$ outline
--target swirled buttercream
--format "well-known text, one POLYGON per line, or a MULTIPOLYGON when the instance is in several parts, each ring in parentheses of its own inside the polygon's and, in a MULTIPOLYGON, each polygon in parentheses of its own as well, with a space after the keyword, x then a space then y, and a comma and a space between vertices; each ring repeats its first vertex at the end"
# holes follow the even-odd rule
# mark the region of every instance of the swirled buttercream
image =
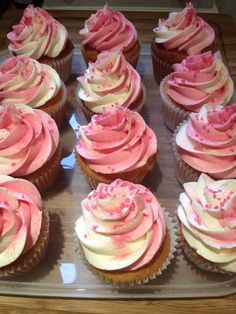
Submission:
POLYGON ((88 45, 93 48, 100 52, 108 50, 112 51, 117 50, 127 50, 136 42, 137 38, 137 33, 133 24, 128 20, 125 17, 121 12, 111 10, 107 5, 102 9, 97 11, 96 14, 92 14, 90 18, 85 21, 85 26, 80 32, 83 38, 82 45, 88 45))
POLYGON ((214 107, 218 105, 225 105, 229 101, 233 94, 234 89, 234 85, 226 67, 223 63, 221 57, 220 52, 215 53, 207 52, 206 53, 190 56, 183 60, 182 63, 173 65, 174 72, 169 75, 167 82, 167 95, 177 104, 189 111, 198 111, 205 104, 214 107))
POLYGON ((118 179, 109 185, 103 184, 99 184, 96 190, 90 193, 87 198, 82 201, 82 215, 76 222, 75 230, 82 246, 85 255, 90 264, 99 269, 106 270, 125 270, 129 271, 137 269, 150 262, 161 246, 166 233, 166 226, 162 209, 155 197, 148 189, 143 186, 124 181, 118 179))
POLYGON ((0 108, 0 173, 3 174, 17 176, 24 176, 34 172, 46 163, 50 159, 57 149, 59 142, 59 132, 54 120, 47 114, 41 110, 33 109, 27 106, 23 105, 9 106, 11 105, 2 105, 0 108))
POLYGON ((119 106, 127 107, 136 100, 142 91, 140 75, 138 73, 126 60, 121 52, 117 51, 115 52, 104 52, 98 55, 97 61, 94 63, 89 63, 89 66, 84 75, 78 78, 80 88, 78 94, 79 97, 92 112, 100 113, 109 108, 113 108, 119 106))
POLYGON ((181 12, 177 13, 176 12, 170 13, 168 19, 159 19, 158 27, 154 29, 155 37, 155 42, 159 44, 163 44, 166 49, 175 49, 179 51, 186 51, 188 55, 195 54, 199 53, 212 44, 215 38, 215 33, 212 27, 211 27, 200 17, 196 13, 191 3, 188 3, 184 9, 181 12))
POLYGON ((22 104, 27 105, 33 108, 40 107, 55 96, 56 96, 61 86, 61 81, 59 76, 55 70, 49 66, 44 64, 41 64, 35 60, 28 57, 20 56, 7 59, 4 63, 0 65, 0 103, 3 104, 13 104, 11 105, 22 104))
POLYGON ((134 111, 126 110, 120 108, 114 111, 93 116, 91 122, 86 126, 81 126, 79 130, 80 132, 80 138, 76 147, 77 153, 84 158, 91 169, 97 172, 105 174, 117 173, 130 171, 139 168, 146 164, 147 160, 157 152, 157 141, 154 132, 146 124, 141 116, 134 111))
POLYGON ((183 161, 198 171, 207 173, 213 177, 222 179, 227 178, 236 178, 236 104, 208 111, 203 107, 199 113, 191 113, 190 118, 187 122, 182 124, 179 129, 176 136, 176 142, 179 153, 183 161))
POLYGON ((33 5, 29 5, 25 10, 19 24, 12 27, 13 31, 7 34, 7 38, 9 39, 10 43, 8 47, 15 55, 19 55, 28 56, 32 58, 37 60, 43 56, 47 56, 51 58, 55 58, 61 53, 65 46, 68 38, 68 34, 64 26, 57 21, 49 14, 44 10, 38 7, 35 9, 33 5))
POLYGON ((14 262, 19 257, 33 247, 37 240, 40 233, 42 218, 42 213, 41 208, 42 204, 40 195, 34 185, 27 181, 22 179, 17 179, 4 175, 0 174, 0 250, 0 267, 6 266, 14 262))
POLYGON ((182 227, 183 235, 188 244, 200 255, 206 259, 217 264, 217 266, 227 271, 236 272, 236 180, 232 179, 215 181, 206 175, 202 173, 197 182, 189 182, 184 184, 185 192, 180 195, 180 200, 181 204, 178 208, 178 214, 182 227))

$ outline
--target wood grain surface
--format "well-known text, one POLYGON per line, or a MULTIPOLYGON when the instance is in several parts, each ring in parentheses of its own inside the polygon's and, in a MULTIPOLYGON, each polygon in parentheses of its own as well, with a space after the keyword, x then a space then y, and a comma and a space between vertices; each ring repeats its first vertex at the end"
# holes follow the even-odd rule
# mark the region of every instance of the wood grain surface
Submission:
MULTIPOLYGON (((143 300, 139 301, 133 300, 98 300, 85 300, 73 299, 49 298, 0 296, 0 314, 31 313, 103 313, 131 313, 142 313, 146 312, 171 314, 170 313, 182 314, 189 313, 210 313, 235 313, 236 303, 236 295, 223 298, 214 298, 179 300, 143 300)), ((202 17, 219 27, 221 36, 221 40, 224 45, 225 55, 234 82, 236 83, 236 28, 231 17, 222 15, 212 14, 204 15, 202 17)), ((166 16, 166 13, 144 13, 130 12, 125 15, 133 21, 138 31, 139 37, 143 43, 149 43, 153 35, 151 30, 156 26, 158 18, 166 16)), ((52 15, 65 25, 69 32, 70 36, 74 43, 79 43, 80 41, 78 30, 82 28, 85 18, 89 16, 91 12, 85 11, 51 11, 52 15)), ((6 49, 8 45, 6 35, 10 30, 12 25, 16 24, 23 12, 12 7, 2 16, 0 23, 0 50, 6 49)))

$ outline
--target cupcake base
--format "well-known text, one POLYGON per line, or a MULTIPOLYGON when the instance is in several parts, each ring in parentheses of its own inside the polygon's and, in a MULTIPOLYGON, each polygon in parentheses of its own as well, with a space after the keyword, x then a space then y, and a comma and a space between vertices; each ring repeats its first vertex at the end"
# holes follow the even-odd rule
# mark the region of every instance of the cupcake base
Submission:
POLYGON ((76 159, 89 185, 92 189, 96 189, 99 183, 103 183, 108 184, 112 183, 115 180, 119 178, 123 180, 129 181, 135 183, 140 183, 144 178, 154 167, 156 163, 156 154, 151 156, 148 160, 145 165, 136 169, 131 171, 114 174, 104 174, 93 171, 89 166, 84 158, 82 157, 77 153, 76 154, 76 159))
MULTIPOLYGON (((138 112, 143 108, 146 98, 146 89, 144 85, 142 83, 142 89, 140 94, 138 97, 133 103, 128 106, 128 109, 138 112)), ((82 110, 85 117, 89 122, 91 121, 91 117, 97 113, 94 112, 87 107, 84 101, 83 101, 78 97, 79 87, 80 89, 79 85, 76 90, 76 97, 81 109, 82 110)))
POLYGON ((63 50, 57 57, 53 58, 47 57, 48 56, 43 56, 38 60, 40 63, 49 65, 55 69, 59 75, 63 82, 65 82, 70 78, 72 65, 73 50, 74 48, 73 43, 69 40, 68 40, 64 49, 63 50))
POLYGON ((60 143, 57 149, 51 158, 40 168, 34 172, 25 176, 21 178, 29 181, 36 186, 36 187, 39 191, 41 193, 47 190, 52 187, 53 183, 54 184, 61 169, 60 161, 61 159, 61 147, 60 143))
MULTIPOLYGON (((133 46, 128 49, 123 51, 123 53, 127 61, 135 68, 136 68, 138 61, 139 56, 141 48, 140 42, 137 40, 133 45, 133 46)), ((99 53, 97 50, 92 48, 87 45, 81 45, 81 51, 85 61, 87 67, 89 62, 95 62, 99 53)))
POLYGON ((37 108, 42 110, 51 116, 55 121, 58 127, 58 128, 62 125, 65 113, 66 102, 67 98, 67 90, 65 85, 62 81, 61 83, 61 87, 56 96, 54 97, 45 104, 44 105, 37 108))
POLYGON ((0 268, 0 278, 12 278, 17 277, 29 272, 39 264, 44 257, 48 247, 49 237, 49 214, 47 209, 42 209, 42 224, 39 237, 37 241, 33 247, 29 251, 22 255, 14 262, 7 266, 0 268))

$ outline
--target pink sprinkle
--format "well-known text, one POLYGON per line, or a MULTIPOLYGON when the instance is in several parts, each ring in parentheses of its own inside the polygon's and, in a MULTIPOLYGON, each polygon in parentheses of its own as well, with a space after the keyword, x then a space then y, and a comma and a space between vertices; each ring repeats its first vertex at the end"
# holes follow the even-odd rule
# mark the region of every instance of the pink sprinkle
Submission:
POLYGON ((92 228, 95 232, 96 231, 98 227, 97 225, 93 225, 92 228))
POLYGON ((14 162, 12 162, 11 165, 13 167, 17 164, 14 162))

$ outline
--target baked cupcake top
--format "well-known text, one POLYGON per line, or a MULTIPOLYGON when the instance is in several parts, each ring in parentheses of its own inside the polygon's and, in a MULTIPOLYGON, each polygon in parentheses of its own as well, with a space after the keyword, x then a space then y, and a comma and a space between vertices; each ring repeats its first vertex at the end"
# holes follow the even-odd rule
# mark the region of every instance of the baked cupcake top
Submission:
POLYGON ((154 29, 155 37, 155 43, 162 44, 167 50, 174 49, 178 51, 185 51, 188 55, 195 54, 199 53, 212 44, 215 38, 215 33, 213 29, 200 17, 196 13, 196 12, 191 3, 187 3, 186 7, 182 11, 178 13, 174 12, 169 14, 168 19, 159 19, 158 27, 154 29))
POLYGON ((98 10, 95 14, 92 14, 90 18, 85 21, 85 27, 79 32, 83 39, 82 44, 90 47, 95 49, 99 52, 110 50, 110 51, 117 50, 128 50, 136 42, 137 38, 137 33, 134 26, 121 12, 115 11, 109 8, 107 4, 106 4, 103 9, 98 10))
POLYGON ((59 143, 59 133, 55 121, 47 114, 41 110, 33 109, 24 105, 18 105, 14 106, 8 105, 0 105, 0 173, 3 174, 17 176, 25 176, 37 170, 49 160, 55 152, 59 143))
POLYGON ((61 81, 59 76, 53 68, 45 64, 41 64, 37 61, 28 57, 19 56, 6 59, 6 61, 0 65, 0 104, 23 104, 35 108, 40 107, 55 96, 56 96, 61 86, 61 81))
POLYGON ((105 110, 119 106, 127 107, 135 101, 141 93, 142 89, 140 75, 126 60, 121 51, 116 51, 112 52, 104 52, 98 55, 98 57, 95 63, 90 62, 88 68, 85 72, 84 76, 78 77, 80 88, 77 96, 82 100, 89 109, 95 113, 100 113, 105 110))
POLYGON ((0 268, 9 265, 15 261, 20 255, 25 253, 34 246, 40 233, 42 218, 42 213, 41 209, 42 205, 41 197, 38 191, 33 184, 25 180, 12 178, 12 177, 0 174, 0 240, 1 244, 0 259, 0 268))
POLYGON ((19 24, 12 27, 13 31, 7 34, 7 38, 9 39, 10 43, 8 47, 15 55, 19 55, 28 56, 37 60, 43 56, 47 56, 51 58, 55 58, 61 53, 65 46, 68 38, 68 34, 66 28, 62 24, 57 21, 48 13, 44 10, 38 7, 35 8, 33 5, 29 5, 25 10, 19 24))
POLYGON ((164 219, 163 210, 153 194, 144 186, 135 184, 118 179, 109 185, 100 183, 95 191, 93 191, 81 202, 82 210, 82 215, 76 222, 75 230, 79 239, 85 255, 89 263, 98 269, 107 270, 124 270, 131 271, 137 269, 150 262, 161 246, 166 233, 166 224, 164 219))
POLYGON ((184 184, 185 192, 180 194, 180 199, 181 205, 177 207, 178 216, 181 222, 183 235, 189 246, 196 250, 198 254, 207 260, 217 264, 218 267, 227 271, 236 272, 236 190, 236 180, 231 179, 215 181, 206 175, 202 173, 197 182, 189 182, 184 184))
POLYGON ((157 152, 157 141, 154 132, 146 124, 142 117, 136 112, 119 108, 114 111, 93 116, 91 121, 88 125, 79 127, 80 134, 80 138, 76 147, 77 153, 85 159, 91 169, 97 172, 105 174, 117 173, 131 171, 140 167, 146 164, 147 160, 157 152))
POLYGON ((188 121, 180 125, 176 135, 176 142, 178 149, 178 151, 185 163, 186 163, 198 171, 208 173, 215 178, 236 178, 236 104, 232 104, 232 105, 208 111, 204 106, 199 113, 191 113, 188 121))
POLYGON ((226 105, 232 96, 234 89, 234 85, 228 71, 221 58, 220 52, 213 53, 209 51, 205 53, 189 56, 179 64, 174 64, 173 66, 174 72, 169 75, 166 82, 167 87, 166 92, 170 99, 180 106, 189 111, 193 111, 197 112, 204 104, 208 104, 210 108, 219 105, 226 105))

